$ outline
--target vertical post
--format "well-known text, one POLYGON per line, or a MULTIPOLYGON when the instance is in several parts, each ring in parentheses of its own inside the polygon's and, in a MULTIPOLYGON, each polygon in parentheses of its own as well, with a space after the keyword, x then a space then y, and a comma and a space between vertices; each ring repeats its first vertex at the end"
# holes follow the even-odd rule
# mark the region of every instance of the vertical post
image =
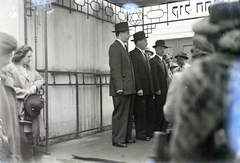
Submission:
POLYGON ((168 8, 168 3, 167 1, 167 27, 169 24, 169 16, 168 15, 169 15, 168 11, 169 13, 168 8))
MULTIPOLYGON (((144 31, 144 8, 142 8, 142 31, 144 31)), ((147 29, 147 32, 146 33, 148 37, 148 27, 147 29)))
POLYGON ((34 33, 35 37, 34 35, 35 47, 35 69, 37 69, 37 26, 36 23, 37 25, 36 20, 37 10, 36 12, 37 8, 38 7, 34 7, 34 33))
POLYGON ((79 99, 78 84, 78 73, 75 74, 76 80, 76 123, 78 124, 76 124, 77 138, 79 137, 79 99))
POLYGON ((103 101, 102 94, 102 83, 101 74, 99 74, 100 82, 100 128, 101 126, 100 132, 104 131, 103 130, 102 126, 103 128, 103 107, 102 106, 103 102, 102 99, 103 101))
POLYGON ((48 48, 47 31, 47 4, 45 4, 45 9, 44 13, 45 11, 44 22, 45 22, 44 25, 45 45, 45 86, 46 94, 45 92, 46 104, 46 154, 50 154, 48 150, 49 144, 49 129, 48 112, 48 48))
POLYGON ((24 37, 25 45, 27 45, 27 23, 26 14, 27 16, 26 9, 26 5, 27 7, 26 2, 27 4, 26 0, 24 0, 24 37))

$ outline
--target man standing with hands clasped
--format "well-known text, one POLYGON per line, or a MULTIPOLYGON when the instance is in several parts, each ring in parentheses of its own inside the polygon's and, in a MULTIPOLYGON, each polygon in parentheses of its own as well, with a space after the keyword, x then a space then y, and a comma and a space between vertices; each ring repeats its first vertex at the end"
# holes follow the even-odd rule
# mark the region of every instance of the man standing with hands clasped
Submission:
POLYGON ((132 61, 129 54, 127 49, 126 44, 130 36, 129 32, 129 28, 127 22, 122 22, 115 25, 115 31, 117 39, 115 41, 109 48, 109 55, 110 77, 110 95, 113 99, 114 109, 112 116, 112 146, 127 148, 127 143, 135 143, 135 140, 132 139, 132 124, 133 106, 135 90, 135 82, 132 61))
POLYGON ((136 133, 136 139, 138 139, 148 141, 153 137, 153 133, 155 128, 154 115, 154 107, 153 94, 154 92, 152 79, 151 68, 148 60, 148 56, 145 53, 146 46, 148 45, 147 40, 144 31, 139 31, 141 32, 138 32, 133 35, 134 39, 135 40, 133 40, 136 46, 135 49, 130 52, 133 64, 135 77, 135 85, 137 93, 135 97, 134 107, 134 111, 133 112, 135 121, 136 133))
POLYGON ((164 50, 169 47, 165 46, 165 41, 163 40, 157 40, 154 45, 153 48, 155 48, 156 53, 155 57, 154 57, 149 60, 151 67, 153 79, 154 89, 155 95, 156 95, 154 103, 155 103, 155 112, 156 124, 155 131, 160 131, 165 132, 167 128, 168 125, 166 121, 165 120, 163 112, 163 106, 165 105, 167 92, 168 88, 168 72, 166 64, 164 60, 163 61, 164 50))

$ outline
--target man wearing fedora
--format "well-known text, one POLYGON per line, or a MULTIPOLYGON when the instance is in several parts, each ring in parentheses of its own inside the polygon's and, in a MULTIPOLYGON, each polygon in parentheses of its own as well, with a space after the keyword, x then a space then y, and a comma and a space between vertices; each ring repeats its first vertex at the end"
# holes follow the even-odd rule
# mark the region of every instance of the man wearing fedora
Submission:
POLYGON ((135 143, 135 140, 132 139, 132 126, 133 106, 135 90, 135 83, 134 72, 131 58, 127 50, 126 44, 130 36, 129 31, 128 22, 122 22, 115 25, 115 33, 117 38, 114 43, 110 45, 109 52, 110 79, 110 95, 113 98, 114 110, 112 114, 112 146, 127 148, 127 143, 135 143))
POLYGON ((149 60, 150 62, 152 72, 154 88, 155 98, 154 102, 155 108, 155 119, 156 117, 155 126, 155 131, 161 131, 165 132, 167 128, 168 125, 166 121, 165 120, 163 112, 163 107, 166 101, 166 97, 168 89, 168 73, 167 66, 163 58, 165 48, 169 48, 165 45, 165 41, 163 40, 157 40, 154 45, 153 48, 155 48, 156 54, 157 55, 149 60))
POLYGON ((136 46, 135 49, 130 52, 133 64, 135 77, 135 85, 137 93, 136 94, 134 104, 134 111, 133 111, 135 122, 136 135, 136 139, 138 139, 148 141, 153 137, 153 133, 155 128, 154 113, 154 107, 153 94, 154 92, 152 78, 151 69, 147 54, 144 51, 147 45, 148 45, 147 40, 148 37, 146 37, 144 31, 139 31, 141 32, 138 32, 133 35, 134 39, 133 40, 136 46))
POLYGON ((179 52, 178 55, 175 56, 175 57, 177 60, 178 67, 175 69, 175 72, 180 72, 184 70, 186 68, 190 66, 190 65, 185 61, 189 59, 187 55, 187 53, 183 52, 179 52))

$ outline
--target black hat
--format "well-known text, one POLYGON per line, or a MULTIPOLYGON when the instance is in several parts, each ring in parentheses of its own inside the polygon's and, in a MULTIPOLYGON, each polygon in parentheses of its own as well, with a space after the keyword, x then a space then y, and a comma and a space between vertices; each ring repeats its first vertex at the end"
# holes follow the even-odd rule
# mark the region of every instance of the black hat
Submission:
POLYGON ((130 41, 136 41, 141 40, 145 38, 147 38, 149 37, 146 37, 144 31, 139 31, 141 32, 138 32, 133 35, 134 39, 130 41))
POLYGON ((154 43, 156 44, 152 47, 155 48, 159 46, 161 46, 167 48, 169 47, 165 46, 165 41, 163 40, 158 40, 154 43))
POLYGON ((178 55, 175 56, 175 58, 180 57, 187 59, 189 59, 187 55, 187 53, 183 52, 179 52, 178 55))
POLYGON ((26 98, 25 96, 24 103, 24 108, 26 112, 30 117, 35 118, 39 115, 41 110, 44 106, 44 102, 43 99, 41 99, 39 95, 35 94, 32 94, 28 95, 26 98))
POLYGON ((198 33, 208 35, 212 35, 216 34, 232 29, 240 26, 240 2, 217 2, 209 6, 209 11, 210 17, 208 17, 194 24, 193 29, 193 31, 198 33))
POLYGON ((129 31, 129 27, 127 22, 120 22, 122 23, 115 24, 115 31, 111 31, 114 32, 120 32, 129 31))

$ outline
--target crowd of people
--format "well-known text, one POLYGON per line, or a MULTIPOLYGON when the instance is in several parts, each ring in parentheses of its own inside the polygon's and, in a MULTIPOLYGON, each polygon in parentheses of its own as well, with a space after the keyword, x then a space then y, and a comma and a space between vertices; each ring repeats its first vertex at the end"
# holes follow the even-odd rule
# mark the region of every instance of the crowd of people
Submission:
MULTIPOLYGON (((234 114, 239 107, 238 100, 240 92, 233 88, 238 85, 239 79, 237 74, 239 69, 238 63, 240 48, 240 2, 217 2, 209 6, 209 12, 210 16, 196 23, 193 27, 195 34, 193 38, 193 46, 191 50, 193 63, 190 66, 186 61, 189 59, 186 52, 180 52, 175 56, 177 65, 171 64, 172 56, 163 53, 167 47, 164 40, 157 40, 154 45, 155 53, 148 47, 147 38, 144 31, 136 32, 133 36, 135 45, 135 49, 129 52, 125 46, 130 36, 127 22, 123 22, 115 25, 116 41, 109 47, 109 63, 111 71, 111 76, 110 95, 113 96, 114 109, 112 117, 113 131, 112 142, 114 146, 126 148, 128 143, 136 143, 131 134, 133 118, 134 119, 136 131, 136 139, 148 141, 153 137, 155 131, 166 133, 171 131, 170 138, 168 143, 158 144, 160 146, 167 144, 167 153, 169 157, 167 161, 178 162, 229 162, 234 161, 239 153, 239 137, 234 135, 239 129, 239 119, 234 114), (232 119, 233 115, 236 119, 232 119)), ((163 161, 163 159, 159 158, 155 161, 163 161)))
POLYGON ((113 129, 113 136, 112 141, 114 146, 121 147, 127 147, 127 143, 133 143, 137 142, 133 139, 131 134, 132 130, 132 122, 134 122, 136 133, 136 139, 148 141, 153 137, 155 131, 166 132, 168 128, 169 124, 165 119, 163 110, 166 100, 168 89, 173 77, 174 73, 183 71, 185 69, 190 66, 186 61, 188 57, 186 52, 179 52, 175 57, 177 61, 177 64, 172 62, 173 57, 169 54, 165 53, 165 49, 169 48, 165 44, 165 40, 157 40, 151 48, 147 47, 148 43, 146 34, 142 31, 136 32, 133 36, 133 41, 136 47, 131 51, 129 53, 126 43, 130 37, 128 23, 126 22, 122 22, 115 25, 116 41, 109 47, 109 64, 111 69, 110 88, 110 95, 113 96, 114 109, 112 117, 113 129), (156 51, 152 50, 153 47, 156 51))
MULTIPOLYGON (((171 131, 170 139, 163 139, 169 142, 157 146, 167 145, 167 150, 164 154, 169 156, 167 161, 176 162, 234 162, 240 150, 239 137, 234 135, 239 129, 239 117, 233 118, 234 113, 238 113, 240 92, 234 88, 239 85, 240 78, 238 74, 240 46, 240 2, 218 2, 209 7, 210 16, 196 23, 193 27, 195 34, 193 38, 193 46, 191 50, 193 62, 191 66, 185 61, 189 59, 186 52, 180 52, 175 56, 177 64, 172 62, 173 56, 165 53, 166 46, 164 40, 157 40, 153 46, 155 52, 147 46, 147 37, 143 31, 136 32, 133 36, 135 47, 130 53, 126 45, 130 37, 128 22, 122 22, 115 25, 115 33, 117 38, 109 49, 110 81, 110 94, 113 100, 114 108, 112 115, 112 146, 126 148, 128 143, 137 143, 132 136, 133 121, 135 125, 136 137, 139 141, 150 141, 156 132, 166 133, 171 131)), ((32 47, 24 45, 17 48, 17 40, 8 34, 0 32, 0 141, 0 162, 34 162, 32 144, 35 145, 43 130, 43 125, 41 112, 34 118, 28 115, 25 107, 26 97, 32 94, 36 94, 44 83, 44 79, 30 64, 32 53, 32 47), (8 61, 12 57, 11 63, 8 61), (28 127, 31 123, 30 130, 28 127)), ((162 161, 162 157, 157 157, 156 162, 162 161)))

